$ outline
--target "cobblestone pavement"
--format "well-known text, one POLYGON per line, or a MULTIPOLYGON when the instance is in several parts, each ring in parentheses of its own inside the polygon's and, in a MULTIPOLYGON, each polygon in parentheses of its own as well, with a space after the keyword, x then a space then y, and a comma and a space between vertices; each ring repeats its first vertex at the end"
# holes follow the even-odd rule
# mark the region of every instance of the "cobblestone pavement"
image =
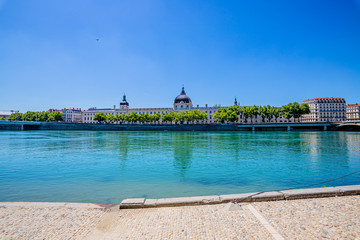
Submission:
POLYGON ((121 210, 119 214, 114 219, 118 223, 110 229, 97 228, 89 235, 84 239, 181 239, 267 239, 271 239, 271 235, 267 231, 247 208, 235 211, 228 211, 225 203, 218 205, 189 206, 179 207, 169 207, 146 209, 127 209, 121 210))
POLYGON ((0 239, 274 239, 275 234, 271 235, 269 231, 269 225, 285 239, 360 239, 360 196, 338 197, 268 202, 248 203, 241 204, 240 210, 230 211, 228 204, 193 206, 134 209, 126 209, 114 212, 98 209, 59 207, 38 208, 34 207, 0 207, 0 239), (266 227, 266 221, 270 224, 266 227))
POLYGON ((262 202, 252 204, 267 221, 286 239, 360 239, 360 196, 347 196, 345 197, 317 198, 313 199, 307 199, 284 201, 262 202))
POLYGON ((95 227, 102 218, 106 212, 101 209, 73 208, 65 207, 8 207, 0 206, 0 239, 62 239, 70 239, 78 235, 84 235, 95 227))

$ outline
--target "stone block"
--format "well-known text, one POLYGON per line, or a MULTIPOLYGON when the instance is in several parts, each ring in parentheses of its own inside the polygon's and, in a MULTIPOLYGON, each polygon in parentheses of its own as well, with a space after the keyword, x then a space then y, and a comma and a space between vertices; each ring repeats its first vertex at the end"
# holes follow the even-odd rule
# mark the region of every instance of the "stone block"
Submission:
POLYGON ((144 207, 156 207, 157 199, 146 199, 144 205, 144 207))
POLYGON ((285 199, 283 194, 279 192, 273 191, 269 192, 266 192, 258 194, 251 196, 251 201, 255 202, 262 201, 270 201, 283 200, 285 199))
POLYGON ((324 188, 318 188, 304 189, 288 190, 280 191, 280 193, 284 194, 285 199, 289 200, 296 199, 312 198, 323 197, 328 197, 339 196, 343 195, 339 188, 331 187, 328 187, 324 188))
POLYGON ((220 203, 220 197, 215 195, 216 196, 204 196, 190 197, 172 198, 168 198, 158 199, 156 203, 156 206, 172 206, 191 205, 196 205, 209 204, 213 204, 220 203))
POLYGON ((140 208, 144 206, 145 198, 134 198, 132 199, 126 199, 122 201, 120 205, 120 209, 131 208, 140 208))
POLYGON ((339 186, 335 188, 339 189, 342 193, 344 195, 356 195, 360 194, 360 185, 351 185, 349 186, 339 186))
POLYGON ((230 202, 234 201, 241 202, 250 202, 251 200, 251 196, 257 193, 245 193, 243 194, 236 194, 220 195, 221 202, 230 202))

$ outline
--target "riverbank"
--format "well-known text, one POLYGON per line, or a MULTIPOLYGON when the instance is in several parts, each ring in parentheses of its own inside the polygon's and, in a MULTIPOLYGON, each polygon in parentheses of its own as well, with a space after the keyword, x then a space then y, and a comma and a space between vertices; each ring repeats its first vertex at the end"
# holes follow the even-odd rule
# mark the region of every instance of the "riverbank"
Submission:
POLYGON ((99 124, 72 123, 52 122, 14 122, 0 121, 0 130, 13 130, 17 131, 32 130, 78 130, 101 131, 334 131, 338 130, 337 125, 339 124, 331 123, 277 123, 255 124, 99 124))
POLYGON ((289 239, 357 239, 360 235, 360 195, 348 196, 321 198, 313 198, 283 201, 271 201, 247 203, 242 203, 233 207, 228 203, 212 205, 168 207, 156 208, 123 209, 116 211, 106 206, 92 204, 34 203, 23 204, 9 203, 0 203, 0 239, 153 239, 289 239))

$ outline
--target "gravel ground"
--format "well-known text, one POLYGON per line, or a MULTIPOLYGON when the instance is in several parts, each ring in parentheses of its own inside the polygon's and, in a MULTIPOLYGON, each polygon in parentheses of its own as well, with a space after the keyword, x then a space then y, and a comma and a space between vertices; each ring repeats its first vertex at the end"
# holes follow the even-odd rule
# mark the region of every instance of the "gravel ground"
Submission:
MULTIPOLYGON (((238 211, 229 211, 228 204, 194 206, 172 207, 137 209, 126 209, 114 212, 98 208, 50 207, 38 207, 0 206, 0 239, 273 239, 269 232, 250 209, 248 203, 243 203, 238 211)), ((285 239, 360 239, 360 196, 339 197, 251 203, 253 208, 285 239)))

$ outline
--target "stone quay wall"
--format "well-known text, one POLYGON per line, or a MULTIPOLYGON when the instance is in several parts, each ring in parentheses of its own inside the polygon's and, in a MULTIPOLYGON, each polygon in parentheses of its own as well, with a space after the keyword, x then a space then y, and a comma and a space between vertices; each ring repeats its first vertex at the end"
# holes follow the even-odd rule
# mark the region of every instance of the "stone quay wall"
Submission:
POLYGON ((42 123, 34 122, 9 122, 5 123, 0 123, 0 130, 74 130, 104 131, 312 131, 337 130, 336 125, 334 124, 320 124, 298 123, 261 124, 97 124, 73 123, 51 122, 40 122, 42 123))

